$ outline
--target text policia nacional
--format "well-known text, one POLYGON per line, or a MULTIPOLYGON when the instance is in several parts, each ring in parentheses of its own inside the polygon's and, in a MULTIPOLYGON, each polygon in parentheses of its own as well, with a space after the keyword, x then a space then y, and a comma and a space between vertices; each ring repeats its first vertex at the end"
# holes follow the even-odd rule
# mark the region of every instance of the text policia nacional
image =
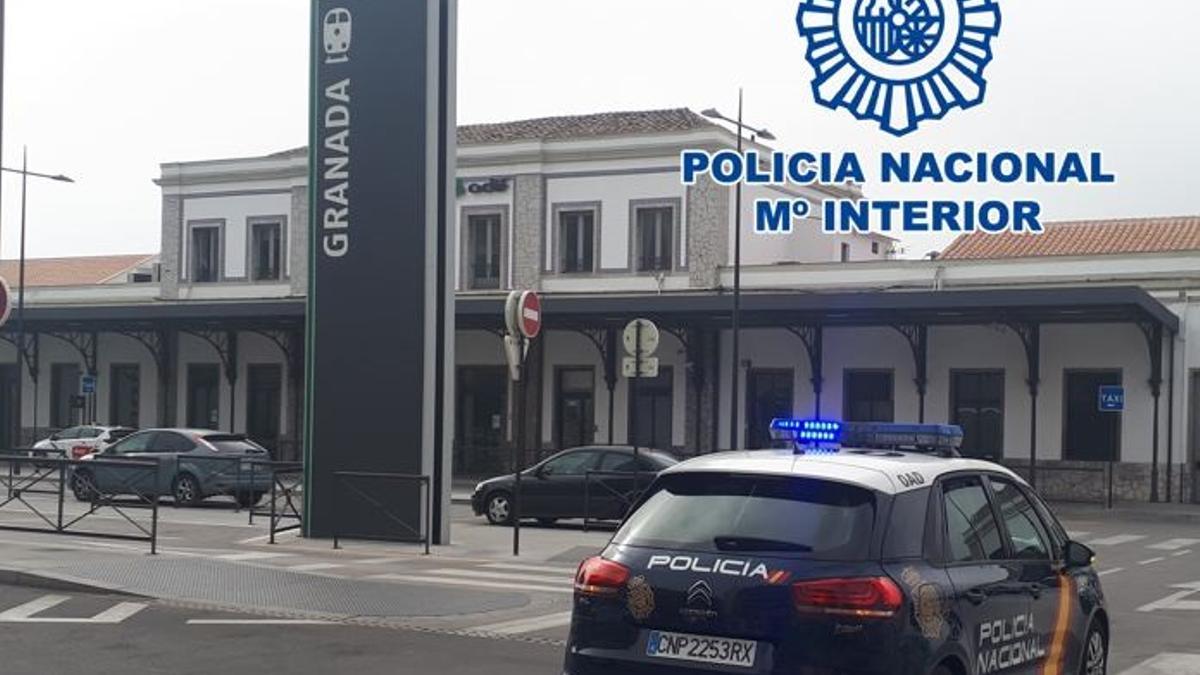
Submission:
MULTIPOLYGON (((880 154, 877 181, 884 184, 1113 184, 1117 177, 1105 170, 1102 153, 1055 152, 1033 153, 918 153, 901 152, 880 154)), ((1041 206, 1037 201, 889 201, 861 199, 828 199, 821 204, 821 217, 825 233, 851 232, 1013 232, 1042 233, 1041 206)), ((869 182, 863 163, 855 153, 771 153, 722 151, 714 152, 695 150, 681 153, 681 174, 684 185, 692 185, 706 175, 718 184, 772 187, 860 184, 869 182)), ((804 198, 759 199, 754 203, 755 231, 762 234, 790 233, 793 222, 812 216, 812 206, 804 198)))

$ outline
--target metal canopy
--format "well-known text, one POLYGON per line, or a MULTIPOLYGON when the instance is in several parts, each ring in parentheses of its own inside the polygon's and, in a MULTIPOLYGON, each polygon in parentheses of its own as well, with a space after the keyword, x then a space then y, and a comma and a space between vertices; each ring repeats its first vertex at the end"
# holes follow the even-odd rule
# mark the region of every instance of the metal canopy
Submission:
MULTIPOLYGON (((1173 333, 1179 331, 1179 318, 1142 288, 1097 286, 1047 289, 1002 289, 947 291, 874 291, 829 293, 779 292, 748 293, 742 298, 746 326, 762 328, 807 325, 837 326, 952 325, 1039 323, 1050 324, 1132 322, 1153 322, 1173 333)), ((267 301, 213 302, 172 302, 118 305, 30 307, 25 311, 29 329, 39 331, 85 326, 90 330, 119 329, 155 325, 218 325, 227 329, 251 329, 301 323, 307 306, 303 298, 267 301)), ((550 330, 623 325, 631 318, 644 315, 672 327, 721 327, 728 323, 732 297, 719 292, 633 295, 551 295, 544 297, 546 325, 550 330)), ((458 297, 456 311, 459 328, 493 330, 503 327, 503 295, 458 297)))
MULTIPOLYGON (((1150 322, 1159 324, 1171 332, 1178 332, 1179 318, 1140 287, 1075 287, 1056 289, 996 289, 990 290, 893 292, 883 291, 825 293, 778 292, 746 294, 742 301, 745 326, 762 328, 804 325, 841 326, 885 326, 901 324, 945 325, 1007 324, 1016 322, 1044 324, 1150 322)), ((543 302, 547 329, 619 324, 634 316, 649 316, 666 324, 721 327, 729 321, 731 297, 712 293, 612 296, 547 296, 543 302)), ((458 299, 458 319, 460 328, 492 328, 500 321, 503 299, 478 297, 458 299)))

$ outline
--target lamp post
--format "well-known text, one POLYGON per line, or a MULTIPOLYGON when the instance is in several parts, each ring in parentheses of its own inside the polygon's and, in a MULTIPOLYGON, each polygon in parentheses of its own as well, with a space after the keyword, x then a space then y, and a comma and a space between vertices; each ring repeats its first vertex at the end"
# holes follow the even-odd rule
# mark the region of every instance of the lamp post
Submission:
MULTIPOLYGON (((739 372, 740 364, 741 296, 741 252, 742 230, 742 182, 738 181, 735 190, 734 282, 732 320, 732 349, 730 450, 739 449, 739 427, 740 391, 739 372)), ((771 142, 777 138, 764 128, 757 128, 747 125, 743 120, 744 104, 744 89, 739 89, 737 118, 733 119, 723 116, 717 109, 712 108, 702 111, 702 115, 711 119, 718 119, 736 126, 737 150, 739 156, 743 154, 744 135, 746 131, 752 132, 751 143, 757 142, 758 137, 771 142)))
MULTIPOLYGON (((20 174, 22 183, 21 196, 20 241, 19 247, 18 300, 16 316, 17 330, 18 414, 23 418, 23 388, 20 375, 26 340, 25 323, 25 310, 26 272, 27 192, 28 178, 32 177, 73 184, 74 180, 62 174, 52 175, 28 170, 28 153, 27 148, 23 148, 22 169, 0 167, 0 171, 20 174)), ((34 432, 36 437, 37 427, 37 415, 36 408, 38 400, 35 392, 34 432)), ((18 433, 24 420, 18 419, 18 433)))

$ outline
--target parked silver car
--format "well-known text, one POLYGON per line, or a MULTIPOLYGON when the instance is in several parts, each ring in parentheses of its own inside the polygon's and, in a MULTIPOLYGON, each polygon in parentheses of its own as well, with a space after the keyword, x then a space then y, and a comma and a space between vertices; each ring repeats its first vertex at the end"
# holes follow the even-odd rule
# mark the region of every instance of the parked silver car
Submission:
POLYGON ((152 429, 135 433, 100 451, 83 457, 83 463, 72 468, 69 484, 76 498, 82 501, 93 501, 98 495, 173 496, 176 506, 194 506, 211 496, 233 496, 243 508, 257 504, 270 489, 273 478, 269 468, 256 465, 270 460, 268 451, 242 435, 191 429, 152 429), (120 467, 121 461, 137 462, 138 466, 120 467), (157 470, 142 466, 147 462, 158 462, 157 470))
POLYGON ((135 432, 133 428, 117 426, 82 425, 63 429, 36 443, 33 448, 37 450, 59 450, 66 456, 76 459, 104 448, 135 432))

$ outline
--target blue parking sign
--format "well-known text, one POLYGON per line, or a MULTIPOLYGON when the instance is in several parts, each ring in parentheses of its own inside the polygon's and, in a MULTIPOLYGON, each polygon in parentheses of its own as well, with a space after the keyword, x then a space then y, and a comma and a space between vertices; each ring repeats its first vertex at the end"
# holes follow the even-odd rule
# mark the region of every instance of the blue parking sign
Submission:
POLYGON ((81 392, 79 393, 86 395, 96 393, 96 376, 88 374, 82 377, 80 381, 81 387, 81 392))
POLYGON ((1123 386, 1101 386, 1099 390, 1099 410, 1103 412, 1123 412, 1125 408, 1125 391, 1123 386))

